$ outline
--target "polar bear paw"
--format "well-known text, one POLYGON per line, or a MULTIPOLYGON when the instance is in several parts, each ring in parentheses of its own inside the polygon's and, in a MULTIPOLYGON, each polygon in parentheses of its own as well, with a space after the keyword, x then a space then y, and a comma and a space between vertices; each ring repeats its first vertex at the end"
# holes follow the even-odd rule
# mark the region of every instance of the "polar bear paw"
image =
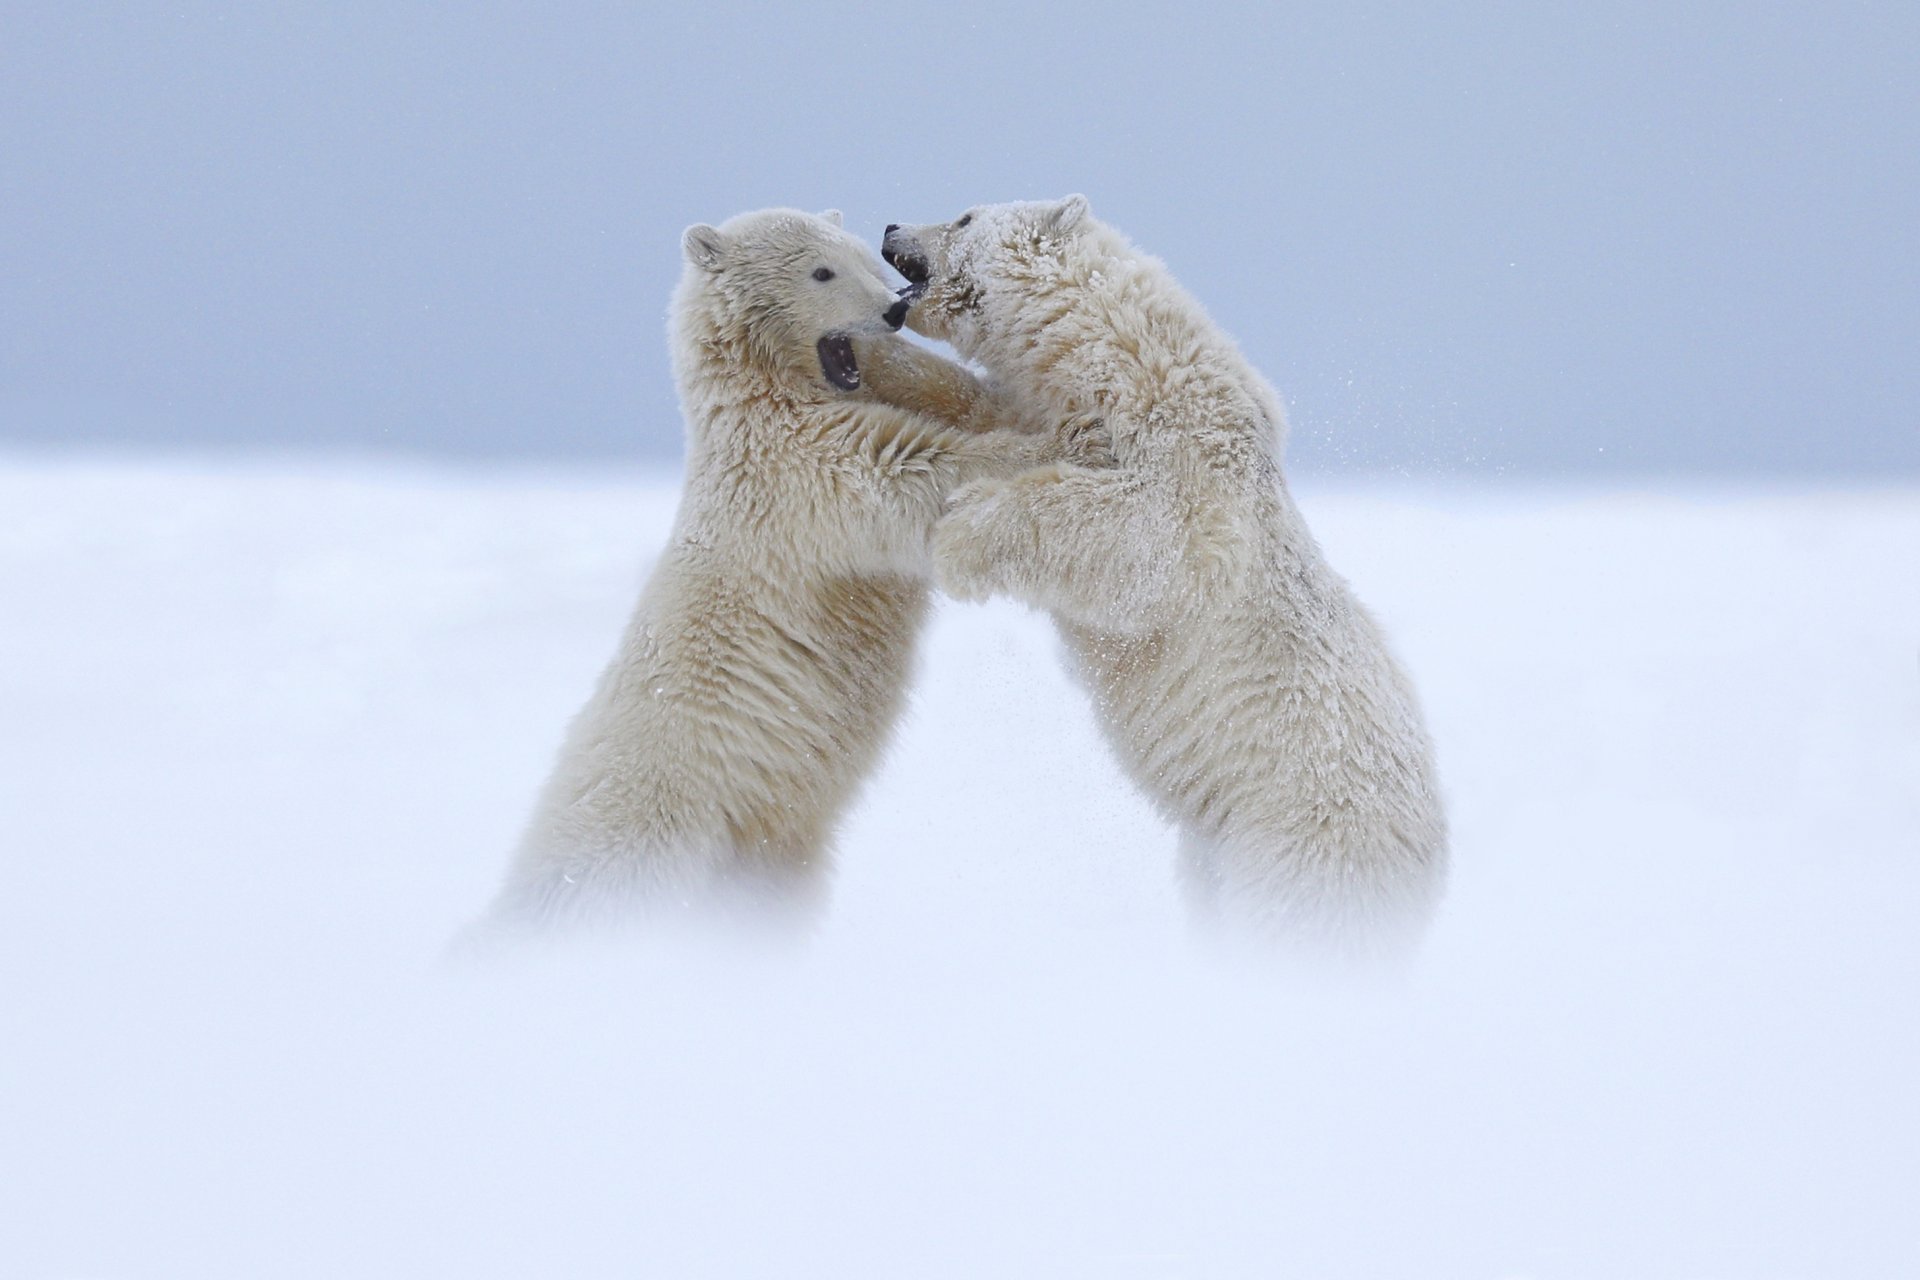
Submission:
POLYGON ((985 479, 965 485, 953 494, 948 513, 935 525, 932 548, 935 579, 941 590, 960 600, 982 600, 1004 591, 1012 484, 1005 479, 985 479))
POLYGON ((1063 421, 1056 431, 1061 460, 1072 465, 1095 469, 1111 468, 1117 464, 1110 433, 1104 418, 1093 414, 1076 414, 1063 421))

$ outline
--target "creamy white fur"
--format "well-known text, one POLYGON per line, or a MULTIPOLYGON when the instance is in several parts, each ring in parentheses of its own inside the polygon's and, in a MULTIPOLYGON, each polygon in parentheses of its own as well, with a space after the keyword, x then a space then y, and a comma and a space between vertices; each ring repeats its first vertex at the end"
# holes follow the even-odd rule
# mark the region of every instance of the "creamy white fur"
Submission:
POLYGON ((1084 198, 980 207, 950 224, 902 228, 887 237, 888 254, 922 259, 931 277, 907 323, 980 362, 994 379, 1038 400, 1036 413, 1100 415, 1119 466, 1103 471, 1061 465, 970 484, 936 530, 936 574, 941 587, 964 599, 1003 593, 1052 611, 1124 768, 1180 828, 1190 899, 1205 916, 1280 942, 1363 955, 1401 952, 1418 934, 1442 892, 1447 842, 1430 747, 1413 691, 1375 623, 1325 561, 1288 493, 1280 465, 1284 419, 1273 391, 1165 268, 1089 215, 1084 198))
POLYGON ((832 828, 881 752, 900 708, 927 599, 930 531, 954 487, 986 474, 1008 474, 1058 456, 1061 443, 1098 445, 1096 433, 973 432, 1005 417, 1001 404, 967 373, 891 334, 881 317, 895 300, 870 249, 838 229, 838 218, 772 209, 686 232, 686 267, 672 308, 672 352, 690 439, 678 520, 610 666, 571 729, 492 913, 495 926, 612 923, 716 905, 801 914, 821 896, 832 828), (852 396, 824 380, 816 340, 833 333, 858 335, 866 387, 852 396), (924 411, 879 402, 882 393, 924 411))

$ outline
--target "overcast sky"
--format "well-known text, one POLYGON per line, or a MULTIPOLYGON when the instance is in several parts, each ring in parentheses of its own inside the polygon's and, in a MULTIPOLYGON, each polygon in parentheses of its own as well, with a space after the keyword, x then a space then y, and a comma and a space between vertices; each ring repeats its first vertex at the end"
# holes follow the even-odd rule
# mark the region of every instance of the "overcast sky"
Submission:
POLYGON ((0 442, 331 447, 460 456, 672 460, 682 441, 662 331, 683 226, 770 204, 843 208, 855 233, 955 215, 970 202, 1086 192, 1096 212, 1168 262, 1276 384, 1292 409, 1294 470, 1702 473, 1841 476, 1920 475, 1920 7, 1843 4, 1104 5, 408 4, 78 4, 9 2, 0 46, 0 442))

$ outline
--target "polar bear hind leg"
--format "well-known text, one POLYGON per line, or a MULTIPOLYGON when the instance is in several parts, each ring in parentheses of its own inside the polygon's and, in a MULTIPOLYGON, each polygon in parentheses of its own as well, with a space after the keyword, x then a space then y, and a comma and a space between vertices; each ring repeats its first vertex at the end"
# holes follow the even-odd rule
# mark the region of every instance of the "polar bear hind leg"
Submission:
POLYGON ((1404 876, 1387 874, 1374 862, 1316 857, 1307 845, 1278 836, 1219 838, 1185 828, 1181 834, 1178 853, 1180 876, 1189 915, 1197 929, 1230 945, 1257 944, 1257 950, 1318 966, 1368 970, 1398 970, 1410 962, 1437 895, 1437 883, 1414 885, 1404 876))

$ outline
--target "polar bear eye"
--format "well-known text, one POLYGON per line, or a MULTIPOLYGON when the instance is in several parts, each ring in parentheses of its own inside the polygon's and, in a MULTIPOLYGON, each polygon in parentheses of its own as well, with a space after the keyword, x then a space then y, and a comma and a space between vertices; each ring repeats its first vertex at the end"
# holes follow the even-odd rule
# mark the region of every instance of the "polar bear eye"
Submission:
POLYGON ((970 213, 966 213, 955 223, 956 229, 964 228, 970 224, 974 216, 970 213))
POLYGON ((831 269, 823 266, 816 268, 812 273, 812 278, 818 281, 824 282, 832 280, 835 274, 831 269))

